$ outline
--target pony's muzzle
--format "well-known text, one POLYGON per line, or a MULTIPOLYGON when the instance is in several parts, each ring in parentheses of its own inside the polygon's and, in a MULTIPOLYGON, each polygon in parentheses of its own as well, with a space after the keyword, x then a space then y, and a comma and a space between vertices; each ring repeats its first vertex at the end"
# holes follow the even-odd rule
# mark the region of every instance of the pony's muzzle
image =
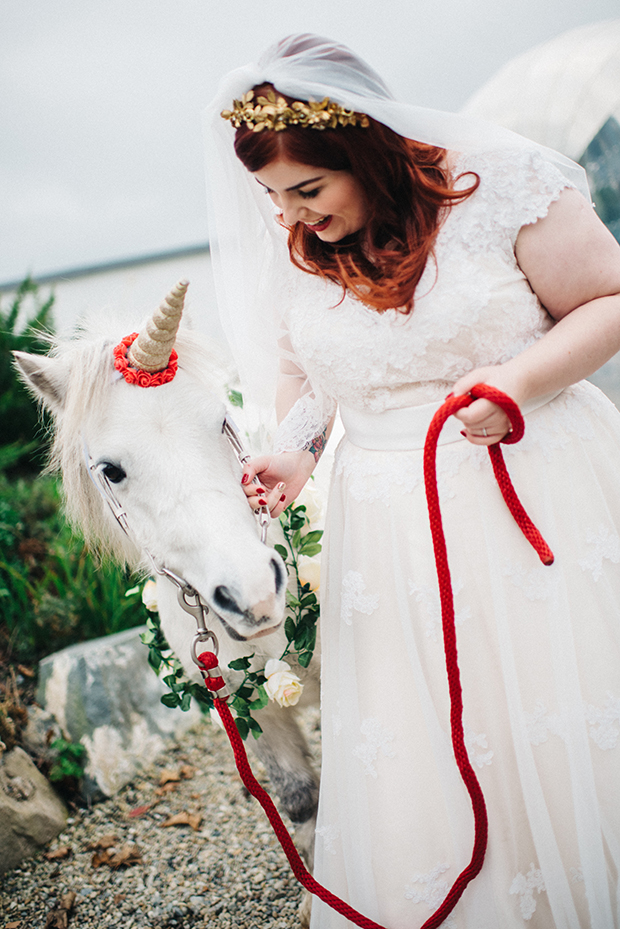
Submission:
POLYGON ((241 595, 226 585, 219 585, 213 590, 212 601, 214 609, 227 626, 232 625, 240 636, 245 639, 251 639, 272 633, 280 626, 283 618, 286 575, 284 568, 279 558, 271 557, 269 567, 273 575, 273 586, 271 591, 263 593, 262 599, 252 602, 243 602, 241 595))

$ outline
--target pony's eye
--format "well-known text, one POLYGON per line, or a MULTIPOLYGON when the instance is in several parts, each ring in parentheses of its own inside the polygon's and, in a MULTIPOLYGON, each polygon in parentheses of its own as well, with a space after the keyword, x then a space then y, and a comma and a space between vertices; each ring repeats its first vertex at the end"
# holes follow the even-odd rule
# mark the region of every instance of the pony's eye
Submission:
POLYGON ((121 468, 111 463, 107 463, 102 467, 102 471, 107 480, 115 484, 119 484, 126 476, 126 472, 121 468))

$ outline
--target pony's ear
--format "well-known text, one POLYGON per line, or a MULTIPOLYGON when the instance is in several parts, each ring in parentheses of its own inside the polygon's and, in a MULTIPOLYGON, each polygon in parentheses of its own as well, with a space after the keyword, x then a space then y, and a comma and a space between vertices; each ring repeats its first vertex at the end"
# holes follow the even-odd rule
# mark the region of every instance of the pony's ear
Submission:
POLYGON ((33 394, 47 407, 57 413, 64 407, 67 383, 66 372, 63 365, 56 359, 41 355, 27 353, 14 350, 13 355, 16 366, 21 377, 33 394))

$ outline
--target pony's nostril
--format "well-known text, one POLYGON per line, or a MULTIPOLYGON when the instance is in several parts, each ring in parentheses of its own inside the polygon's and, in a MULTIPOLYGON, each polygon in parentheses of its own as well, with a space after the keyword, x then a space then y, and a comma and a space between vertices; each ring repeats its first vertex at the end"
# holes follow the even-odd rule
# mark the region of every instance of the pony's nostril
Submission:
POLYGON ((284 573, 280 564, 276 560, 272 558, 271 561, 271 565, 274 572, 275 578, 275 586, 276 594, 278 594, 282 588, 285 582, 284 573))
POLYGON ((242 614, 242 611, 226 586, 222 585, 216 587, 213 595, 216 605, 223 609, 233 613, 242 614))

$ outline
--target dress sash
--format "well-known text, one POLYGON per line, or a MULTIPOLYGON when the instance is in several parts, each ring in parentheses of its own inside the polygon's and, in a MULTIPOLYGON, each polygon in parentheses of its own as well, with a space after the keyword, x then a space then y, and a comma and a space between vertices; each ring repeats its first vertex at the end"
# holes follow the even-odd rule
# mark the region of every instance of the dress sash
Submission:
MULTIPOLYGON (((341 404, 339 408, 341 418, 348 440, 354 445, 367 450, 414 450, 423 449, 429 425, 434 415, 444 401, 409 407, 390 409, 380 412, 360 410, 341 404)), ((444 425, 437 444, 442 445, 464 441, 461 431, 464 425, 453 416, 444 425)), ((524 404, 521 413, 526 415, 554 400, 562 391, 556 391, 531 400, 524 404)))

